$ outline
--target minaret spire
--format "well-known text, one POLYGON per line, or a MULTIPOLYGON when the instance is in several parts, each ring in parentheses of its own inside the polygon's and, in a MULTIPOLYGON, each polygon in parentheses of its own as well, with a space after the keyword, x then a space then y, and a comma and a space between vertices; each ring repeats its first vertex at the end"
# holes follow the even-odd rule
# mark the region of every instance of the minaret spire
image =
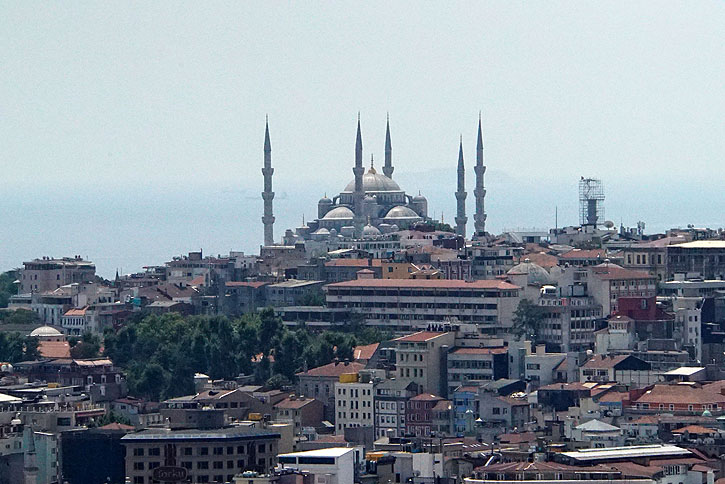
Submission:
POLYGON ((390 132, 389 119, 389 115, 388 113, 386 124, 386 129, 385 152, 385 161, 384 165, 383 170, 384 175, 392 179, 392 175, 394 170, 392 163, 392 148, 390 132))
POLYGON ((474 224, 475 236, 479 237, 485 235, 485 222, 487 217, 485 211, 485 199, 486 191, 484 187, 484 174, 486 170, 484 163, 484 148, 482 132, 482 127, 481 114, 479 111, 479 120, 477 138, 477 157, 474 169, 476 175, 476 179, 474 193, 476 210, 474 216, 474 224))
POLYGON ((264 165, 262 169, 262 173, 264 178, 264 189, 262 193, 262 197, 264 202, 264 210, 262 219, 264 227, 264 245, 269 246, 274 244, 273 226, 275 219, 273 215, 273 205, 274 193, 272 190, 272 177, 274 170, 271 165, 271 146, 268 123, 268 118, 266 118, 265 127, 264 154, 264 165))
POLYGON ((363 165, 363 151, 360 118, 360 114, 358 111, 358 117, 356 141, 355 152, 355 164, 353 170, 355 181, 355 187, 353 195, 354 208, 353 206, 355 231, 357 236, 361 236, 364 224, 363 203, 364 194, 363 179, 364 168, 363 165))
POLYGON ((456 228, 456 234, 465 238, 466 234, 466 228, 467 218, 465 212, 465 201, 468 193, 465 190, 465 173, 463 152, 462 143, 462 135, 459 146, 459 151, 457 173, 457 190, 455 194, 457 202, 457 213, 455 218, 456 228))

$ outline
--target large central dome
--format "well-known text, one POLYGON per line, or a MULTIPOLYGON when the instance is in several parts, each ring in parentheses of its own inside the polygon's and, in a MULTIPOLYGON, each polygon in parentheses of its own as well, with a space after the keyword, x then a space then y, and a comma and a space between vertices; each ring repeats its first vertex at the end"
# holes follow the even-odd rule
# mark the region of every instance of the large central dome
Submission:
MULTIPOLYGON (((363 176, 363 192, 382 192, 401 191, 399 185, 392 179, 382 174, 377 173, 375 169, 371 167, 363 176)), ((354 192, 355 188, 355 180, 353 179, 345 188, 344 192, 354 192)))

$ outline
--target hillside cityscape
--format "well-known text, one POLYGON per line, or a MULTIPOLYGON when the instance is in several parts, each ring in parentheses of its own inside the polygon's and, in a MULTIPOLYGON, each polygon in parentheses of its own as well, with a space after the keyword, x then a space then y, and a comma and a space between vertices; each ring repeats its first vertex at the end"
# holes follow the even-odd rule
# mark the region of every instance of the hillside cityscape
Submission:
POLYGON ((0 10, 0 484, 661 484, 725 484, 725 122, 725 2, 427 1, 158 1, 3 1, 0 10))
POLYGON ((424 193, 407 193, 396 181, 391 128, 387 120, 383 163, 365 159, 361 121, 358 115, 349 183, 340 191, 323 189, 313 218, 292 229, 276 226, 272 139, 268 120, 260 144, 263 240, 258 253, 205 254, 200 248, 107 280, 97 274, 94 262, 79 255, 39 255, 0 275, 0 351, 2 378, 0 382, 0 483, 102 483, 207 482, 244 484, 465 483, 592 480, 617 484, 713 484, 721 475, 725 424, 725 230, 691 226, 648 234, 643 222, 629 228, 606 219, 604 180, 582 176, 578 181, 579 224, 540 231, 487 232, 487 200, 484 132, 479 118, 473 163, 466 156, 462 139, 455 159, 456 186, 449 188, 457 209, 451 225, 435 218, 424 193), (469 220, 467 176, 473 179, 473 213, 469 220))

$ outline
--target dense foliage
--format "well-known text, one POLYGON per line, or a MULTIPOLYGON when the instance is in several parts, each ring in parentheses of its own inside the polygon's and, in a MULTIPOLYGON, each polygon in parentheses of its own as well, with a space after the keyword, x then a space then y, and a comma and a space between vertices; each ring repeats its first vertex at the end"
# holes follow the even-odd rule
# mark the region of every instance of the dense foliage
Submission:
POLYGON ((227 379, 237 377, 240 373, 253 374, 258 385, 268 383, 269 387, 279 387, 295 380, 295 374, 306 366, 310 368, 329 363, 335 358, 352 358, 354 346, 383 340, 387 336, 377 331, 354 324, 335 332, 313 333, 304 328, 288 330, 270 308, 257 313, 233 319, 222 316, 184 316, 173 313, 161 316, 151 315, 135 318, 119 331, 105 333, 105 354, 126 371, 130 391, 133 395, 156 400, 194 393, 193 376, 195 372, 202 372, 214 379, 227 379))
POLYGON ((17 294, 17 288, 14 282, 18 277, 17 271, 8 271, 0 274, 0 308, 4 308, 8 307, 9 300, 11 296, 17 294))
POLYGON ((538 336, 539 326, 543 320, 544 316, 544 312, 543 308, 528 299, 522 299, 519 303, 513 315, 513 323, 512 332, 520 338, 530 340, 537 344, 538 336))
POLYGON ((37 338, 31 337, 15 332, 0 332, 0 362, 6 362, 15 363, 21 361, 35 360, 39 358, 38 347, 38 342, 37 338))

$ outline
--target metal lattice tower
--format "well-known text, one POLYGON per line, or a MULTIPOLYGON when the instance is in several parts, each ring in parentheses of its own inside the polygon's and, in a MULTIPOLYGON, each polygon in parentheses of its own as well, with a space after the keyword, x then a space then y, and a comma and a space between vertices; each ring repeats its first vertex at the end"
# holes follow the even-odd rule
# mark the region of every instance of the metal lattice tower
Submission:
POLYGON ((592 225, 596 227, 604 222, 604 188, 602 180, 598 179, 588 178, 581 177, 579 184, 580 220, 580 225, 592 225))

